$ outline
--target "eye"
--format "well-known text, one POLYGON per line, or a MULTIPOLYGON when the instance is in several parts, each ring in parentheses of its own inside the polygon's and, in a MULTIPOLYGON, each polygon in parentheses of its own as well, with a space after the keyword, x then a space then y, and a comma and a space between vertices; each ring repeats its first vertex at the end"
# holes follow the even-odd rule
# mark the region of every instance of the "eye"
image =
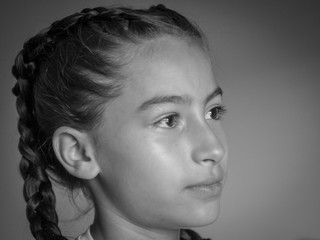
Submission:
POLYGON ((225 106, 221 105, 217 106, 216 106, 211 109, 206 113, 205 118, 205 119, 210 120, 220 120, 225 113, 226 113, 226 109, 225 106))
POLYGON ((176 127, 179 122, 179 115, 177 114, 173 114, 168 116, 167 116, 161 119, 154 124, 156 127, 165 128, 172 128, 176 127))

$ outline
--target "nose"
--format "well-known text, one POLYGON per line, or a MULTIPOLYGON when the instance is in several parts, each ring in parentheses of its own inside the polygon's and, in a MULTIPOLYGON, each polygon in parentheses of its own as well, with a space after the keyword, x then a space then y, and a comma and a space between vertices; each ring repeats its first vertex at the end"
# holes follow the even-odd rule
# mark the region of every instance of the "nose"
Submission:
POLYGON ((225 154, 226 150, 226 146, 224 133, 222 128, 220 124, 217 124, 217 126, 210 125, 205 123, 193 128, 191 132, 191 137, 193 145, 191 154, 194 161, 198 163, 211 163, 216 164, 220 162, 223 158, 225 154))

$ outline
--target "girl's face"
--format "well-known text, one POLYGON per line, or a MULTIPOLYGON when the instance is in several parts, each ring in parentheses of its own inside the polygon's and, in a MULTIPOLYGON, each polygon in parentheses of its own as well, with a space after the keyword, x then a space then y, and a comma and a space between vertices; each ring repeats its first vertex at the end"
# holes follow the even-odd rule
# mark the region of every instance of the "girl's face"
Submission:
POLYGON ((224 109, 221 103, 221 91, 214 79, 210 60, 201 48, 181 40, 168 37, 162 37, 154 42, 148 50, 135 57, 130 67, 130 77, 123 91, 122 95, 106 105, 101 125, 96 133, 96 155, 100 165, 101 171, 98 177, 102 192, 98 197, 100 210, 115 213, 122 218, 140 226, 164 229, 173 229, 187 227, 203 226, 212 222, 217 218, 221 193, 226 174, 227 146, 220 119, 224 109))

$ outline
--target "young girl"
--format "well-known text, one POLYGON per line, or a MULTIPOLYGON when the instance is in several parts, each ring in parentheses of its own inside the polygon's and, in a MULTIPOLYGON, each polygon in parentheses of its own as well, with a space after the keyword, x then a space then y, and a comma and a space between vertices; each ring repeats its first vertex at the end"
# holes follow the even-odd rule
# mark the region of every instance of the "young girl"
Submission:
POLYGON ((158 5, 145 10, 138 10, 120 7, 87 9, 55 22, 48 28, 26 42, 23 49, 16 58, 12 71, 17 80, 12 92, 17 96, 17 109, 20 116, 18 126, 20 135, 19 148, 22 156, 20 168, 24 182, 24 197, 27 204, 26 212, 32 234, 37 240, 64 239, 58 227, 58 219, 55 209, 55 198, 50 180, 56 181, 72 190, 80 189, 88 194, 95 207, 95 220, 85 233, 77 237, 78 240, 136 240, 157 239, 161 240, 200 239, 199 235, 187 228, 203 226, 211 223, 218 217, 220 196, 226 176, 227 147, 220 119, 225 110, 221 102, 222 90, 214 80, 207 44, 199 29, 184 17, 162 5, 158 5))

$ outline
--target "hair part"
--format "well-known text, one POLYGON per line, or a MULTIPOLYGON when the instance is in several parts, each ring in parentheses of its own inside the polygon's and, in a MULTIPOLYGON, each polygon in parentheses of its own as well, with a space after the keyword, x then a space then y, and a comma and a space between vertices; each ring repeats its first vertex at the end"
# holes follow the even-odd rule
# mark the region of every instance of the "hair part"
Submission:
POLYGON ((157 5, 145 10, 120 7, 107 9, 102 7, 86 9, 55 22, 51 26, 27 41, 17 57, 11 71, 17 80, 12 92, 17 96, 16 106, 19 115, 18 128, 20 134, 19 145, 19 150, 22 156, 20 163, 20 171, 24 181, 24 197, 27 204, 26 212, 32 234, 37 240, 64 239, 58 226, 58 218, 55 208, 55 198, 50 179, 57 181, 72 190, 85 187, 83 180, 70 176, 57 159, 52 148, 52 136, 56 129, 62 126, 67 126, 80 130, 91 130, 99 124, 103 111, 103 105, 120 95, 123 86, 128 78, 125 68, 132 60, 135 55, 146 42, 164 35, 169 35, 197 43, 204 49, 208 50, 206 40, 198 27, 176 12, 161 5, 157 5))

